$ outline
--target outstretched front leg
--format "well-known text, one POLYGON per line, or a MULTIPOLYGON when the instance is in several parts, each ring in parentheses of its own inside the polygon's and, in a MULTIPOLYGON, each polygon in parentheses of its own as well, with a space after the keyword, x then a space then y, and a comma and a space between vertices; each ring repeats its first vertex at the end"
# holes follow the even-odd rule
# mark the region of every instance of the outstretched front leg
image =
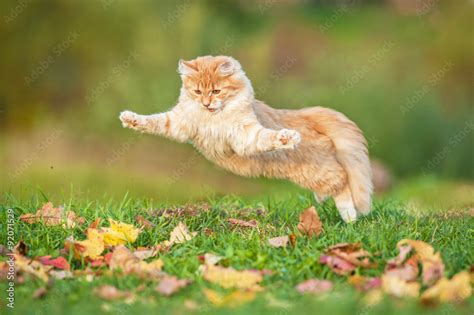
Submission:
POLYGON ((243 126, 238 129, 237 134, 232 140, 232 146, 234 150, 238 155, 245 156, 253 155, 282 149, 295 149, 302 139, 298 131, 286 129, 276 130, 265 128, 260 123, 257 122, 249 124, 243 126))
POLYGON ((123 111, 119 117, 122 122, 123 126, 132 129, 145 133, 160 135, 183 142, 189 140, 191 131, 190 126, 183 123, 179 115, 173 111, 150 115, 140 115, 130 111, 123 111))

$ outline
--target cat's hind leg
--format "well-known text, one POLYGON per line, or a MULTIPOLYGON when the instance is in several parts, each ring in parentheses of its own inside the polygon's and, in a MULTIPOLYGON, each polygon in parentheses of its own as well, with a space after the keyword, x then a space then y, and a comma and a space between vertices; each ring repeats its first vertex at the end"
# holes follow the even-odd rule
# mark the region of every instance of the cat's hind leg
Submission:
POLYGON ((348 186, 346 186, 341 193, 333 197, 337 208, 343 220, 347 223, 354 222, 357 218, 357 212, 354 205, 351 192, 348 186))

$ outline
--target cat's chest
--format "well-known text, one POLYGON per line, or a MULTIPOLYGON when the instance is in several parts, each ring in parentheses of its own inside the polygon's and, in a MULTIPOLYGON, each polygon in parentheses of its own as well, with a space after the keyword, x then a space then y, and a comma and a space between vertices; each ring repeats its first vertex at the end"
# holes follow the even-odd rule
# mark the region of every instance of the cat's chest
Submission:
POLYGON ((232 153, 232 149, 229 141, 229 137, 231 137, 232 131, 232 127, 225 123, 216 123, 218 124, 206 125, 202 125, 198 128, 195 136, 192 140, 193 145, 207 157, 210 159, 214 159, 228 155, 232 153))

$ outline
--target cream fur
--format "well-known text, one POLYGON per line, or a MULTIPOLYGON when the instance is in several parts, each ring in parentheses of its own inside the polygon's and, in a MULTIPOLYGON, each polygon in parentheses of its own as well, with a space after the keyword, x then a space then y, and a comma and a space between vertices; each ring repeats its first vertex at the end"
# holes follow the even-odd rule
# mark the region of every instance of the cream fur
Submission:
POLYGON ((358 127, 344 115, 328 108, 316 107, 294 110, 277 110, 255 99, 251 83, 236 60, 230 57, 219 56, 215 57, 207 56, 190 61, 180 61, 178 69, 183 82, 178 103, 168 112, 146 116, 127 111, 120 113, 120 119, 125 127, 148 133, 160 135, 182 142, 189 141, 208 159, 233 173, 245 176, 262 176, 290 180, 314 192, 318 200, 333 196, 342 218, 347 222, 354 221, 358 214, 367 214, 370 210, 372 187, 371 172, 366 141, 358 127))

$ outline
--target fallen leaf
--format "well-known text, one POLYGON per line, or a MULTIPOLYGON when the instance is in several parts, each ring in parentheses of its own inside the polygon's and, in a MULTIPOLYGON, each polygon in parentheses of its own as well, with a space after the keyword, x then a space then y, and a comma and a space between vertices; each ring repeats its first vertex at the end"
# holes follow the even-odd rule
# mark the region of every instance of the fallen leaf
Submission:
POLYGON ((297 239, 295 234, 290 234, 289 236, 289 240, 292 247, 294 248, 296 247, 297 239))
POLYGON ((153 247, 151 248, 140 248, 134 251, 133 254, 136 257, 141 260, 144 260, 149 258, 154 257, 159 253, 160 249, 161 248, 153 247))
POLYGON ((242 291, 238 290, 226 295, 222 295, 213 290, 209 289, 204 289, 203 292, 207 299, 213 304, 220 307, 224 306, 231 307, 236 307, 249 302, 255 299, 256 295, 256 291, 242 291))
POLYGON ((28 253, 29 249, 27 245, 25 244, 23 240, 21 240, 14 246, 13 251, 13 253, 18 254, 24 256, 26 256, 28 253))
POLYGON ((189 280, 181 279, 179 279, 174 276, 164 276, 160 281, 158 285, 155 288, 156 291, 165 296, 169 296, 175 293, 182 288, 188 285, 190 282, 189 280))
POLYGON ((253 228, 258 228, 258 222, 254 219, 253 219, 249 221, 242 220, 240 219, 230 218, 229 217, 228 222, 235 226, 253 228))
POLYGON ((286 247, 288 242, 289 242, 289 237, 287 236, 279 236, 281 237, 276 237, 268 239, 268 243, 273 247, 286 247))
POLYGON ((141 215, 137 215, 136 217, 135 215, 135 221, 142 227, 146 229, 151 229, 155 227, 155 224, 146 219, 141 215))
POLYGON ((421 262, 422 268, 422 280, 423 284, 429 286, 435 283, 436 281, 444 276, 445 267, 439 252, 435 252, 432 246, 425 242, 418 240, 405 239, 398 242, 397 246, 400 251, 407 251, 409 247, 414 250, 415 253, 414 258, 421 262), (399 249, 405 247, 407 249, 399 249))
POLYGON ((99 228, 100 222, 101 224, 102 219, 100 217, 98 218, 97 218, 92 222, 91 223, 89 226, 89 229, 95 229, 99 228))
POLYGON ((304 293, 319 294, 327 292, 331 290, 332 290, 333 286, 332 282, 327 280, 311 279, 310 279, 301 283, 296 286, 296 290, 300 293, 304 293))
POLYGON ((33 276, 47 283, 49 278, 48 271, 53 267, 49 266, 46 266, 37 261, 31 259, 27 257, 17 254, 13 254, 15 261, 15 267, 17 272, 25 273, 33 276))
POLYGON ((472 289, 470 276, 467 271, 463 271, 453 276, 449 281, 447 278, 442 278, 431 287, 426 290, 421 296, 421 300, 425 303, 448 302, 460 303, 464 300, 469 298, 472 294, 472 289))
POLYGON ((341 243, 330 247, 325 251, 325 254, 320 256, 320 263, 328 265, 334 272, 340 275, 346 275, 351 273, 358 267, 370 268, 374 266, 374 264, 370 262, 369 258, 371 255, 370 253, 361 248, 361 243, 341 243))
POLYGON ((205 266, 203 275, 204 279, 208 281, 219 285, 224 288, 250 289, 251 290, 261 290, 261 288, 258 284, 264 279, 261 274, 257 272, 246 270, 239 271, 232 268, 231 267, 227 268, 219 266, 208 265, 205 266))
POLYGON ((119 245, 114 250, 110 259, 110 269, 115 270, 119 269, 125 274, 133 274, 143 279, 155 279, 160 278, 163 274, 161 270, 163 266, 163 262, 159 259, 155 260, 151 262, 146 262, 141 260, 132 254, 130 250, 123 245, 119 245))
POLYGON ((63 207, 54 207, 51 202, 46 202, 41 208, 37 210, 35 214, 30 213, 24 214, 20 216, 20 220, 21 220, 29 224, 40 222, 47 226, 54 226, 63 224, 66 228, 72 228, 76 226, 76 224, 83 224, 85 221, 85 219, 81 217, 77 217, 73 211, 68 211, 66 214, 63 207))
POLYGON ((215 265, 224 258, 224 257, 210 253, 206 253, 203 255, 199 256, 200 261, 205 265, 215 265))
POLYGON ((170 246, 174 244, 181 243, 183 243, 189 241, 195 236, 197 235, 197 232, 192 232, 191 234, 188 228, 184 223, 180 222, 178 224, 173 230, 170 234, 170 238, 169 240, 164 242, 165 246, 170 246))
POLYGON ((121 222, 116 221, 112 219, 109 219, 110 227, 108 228, 100 228, 104 235, 104 243, 107 245, 114 246, 127 243, 127 242, 132 243, 137 239, 140 230, 136 228, 132 225, 121 222))
POLYGON ((421 285, 415 281, 409 282, 399 278, 398 276, 392 275, 388 275, 384 274, 381 279, 382 281, 382 287, 384 292, 393 296, 398 297, 418 297, 421 285))
POLYGON ((66 270, 70 270, 70 266, 68 262, 64 257, 60 256, 56 258, 52 259, 51 260, 51 255, 47 255, 47 256, 38 257, 37 259, 44 265, 48 265, 53 266, 59 269, 66 270))
POLYGON ((72 246, 76 258, 81 260, 81 257, 93 259, 98 259, 105 248, 104 245, 104 235, 96 229, 87 229, 87 239, 82 241, 75 241, 72 239, 66 240, 65 246, 68 248, 72 246))
POLYGON ((415 257, 411 257, 399 266, 387 265, 385 272, 385 274, 390 275, 396 276, 401 279, 407 281, 414 281, 417 279, 419 272, 418 263, 418 259, 415 257))
POLYGON ((297 227, 300 232, 304 235, 309 237, 316 236, 320 235, 322 231, 322 224, 320 220, 319 216, 314 206, 313 206, 304 210, 300 215, 299 219, 299 223, 297 227))
POLYGON ((127 291, 122 291, 111 285, 102 285, 94 290, 94 293, 100 298, 109 301, 122 299, 126 298, 130 298, 132 295, 132 293, 127 291))
POLYGON ((366 292, 371 290, 380 288, 382 283, 381 278, 375 277, 377 278, 366 277, 359 275, 349 276, 348 282, 352 285, 358 290, 362 292, 366 292))

